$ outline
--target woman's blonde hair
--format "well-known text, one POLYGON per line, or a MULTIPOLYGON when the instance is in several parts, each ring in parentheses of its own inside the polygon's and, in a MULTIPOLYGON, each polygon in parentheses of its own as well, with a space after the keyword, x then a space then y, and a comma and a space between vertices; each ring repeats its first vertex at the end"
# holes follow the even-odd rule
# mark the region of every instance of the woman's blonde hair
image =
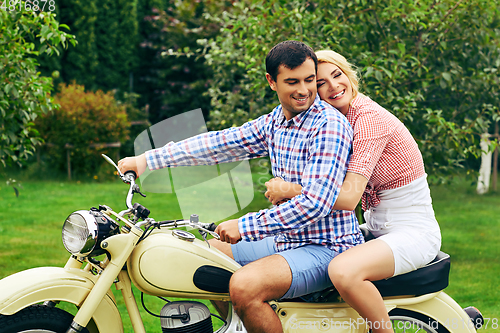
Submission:
POLYGON ((325 63, 330 63, 335 65, 341 69, 343 73, 347 76, 351 84, 353 92, 353 99, 358 95, 359 91, 359 81, 357 73, 353 65, 348 62, 345 57, 334 51, 330 50, 321 50, 315 52, 318 59, 318 64, 325 63))

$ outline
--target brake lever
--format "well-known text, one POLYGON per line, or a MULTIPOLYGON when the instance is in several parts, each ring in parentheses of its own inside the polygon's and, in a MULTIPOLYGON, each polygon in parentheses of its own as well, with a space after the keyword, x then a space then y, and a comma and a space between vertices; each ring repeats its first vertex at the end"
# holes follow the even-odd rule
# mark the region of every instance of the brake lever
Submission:
POLYGON ((122 179, 122 180, 124 179, 124 175, 120 170, 114 161, 106 155, 105 154, 101 154, 102 157, 109 163, 113 166, 114 166, 118 173, 118 174, 122 179))
POLYGON ((198 230, 202 236, 206 241, 206 234, 210 234, 213 237, 218 240, 220 240, 220 236, 216 233, 207 229, 201 225, 197 223, 192 223, 193 222, 189 223, 190 228, 191 227, 198 230), (201 233, 205 233, 205 236, 201 233))
POLYGON ((133 192, 136 193, 140 194, 142 197, 146 197, 146 195, 141 192, 139 186, 136 184, 134 184, 133 188, 133 192))
POLYGON ((204 230, 198 229, 199 234, 201 235, 203 239, 207 244, 210 249, 211 246, 207 239, 207 232, 204 230))

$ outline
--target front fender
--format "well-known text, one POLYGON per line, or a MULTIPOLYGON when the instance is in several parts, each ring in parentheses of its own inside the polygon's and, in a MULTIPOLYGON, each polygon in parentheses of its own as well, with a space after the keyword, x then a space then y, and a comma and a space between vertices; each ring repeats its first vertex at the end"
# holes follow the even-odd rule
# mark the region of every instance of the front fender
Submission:
MULTIPOLYGON (((68 302, 80 307, 83 302, 94 285, 97 277, 88 272, 76 268, 43 267, 26 270, 12 275, 0 280, 0 314, 7 315, 13 314, 30 305, 50 300, 57 301, 68 302)), ((123 327, 120 315, 112 292, 110 289, 98 306, 92 318, 96 325, 99 332, 123 332, 123 327)))

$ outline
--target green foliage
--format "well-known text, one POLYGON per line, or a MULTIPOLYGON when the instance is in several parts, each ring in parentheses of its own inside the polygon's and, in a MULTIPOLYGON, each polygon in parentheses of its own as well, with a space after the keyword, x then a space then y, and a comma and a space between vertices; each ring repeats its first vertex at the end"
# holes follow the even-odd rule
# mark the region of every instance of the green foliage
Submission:
POLYGON ((60 22, 66 23, 71 26, 71 31, 77 38, 79 42, 78 47, 70 49, 62 53, 61 57, 57 63, 48 63, 44 61, 42 64, 47 72, 50 73, 54 70, 60 71, 60 82, 64 82, 68 83, 74 80, 79 84, 83 84, 88 89, 92 89, 96 88, 95 83, 98 73, 98 68, 99 64, 96 43, 96 31, 95 26, 98 19, 99 7, 96 1, 92 0, 65 0, 58 2, 57 7, 59 14, 60 22))
MULTIPOLYGON (((101 155, 102 153, 110 154, 118 148, 107 148, 101 145, 109 143, 122 142, 127 139, 129 124, 127 120, 126 106, 117 102, 111 92, 104 93, 100 89, 96 92, 86 92, 83 86, 75 84, 67 85, 61 84, 59 91, 55 97, 55 101, 60 104, 60 108, 54 112, 40 117, 37 122, 37 127, 46 143, 45 150, 50 157, 49 166, 61 171, 66 170, 67 156, 67 151, 70 147, 72 163, 71 167, 74 175, 78 178, 95 176, 98 172, 101 165, 105 163, 101 155)), ((109 169, 110 173, 114 170, 109 169)))
POLYGON ((138 29, 136 1, 124 0, 100 0, 95 2, 98 7, 97 18, 95 23, 96 41, 95 45, 98 56, 98 62, 95 86, 105 91, 117 89, 123 92, 129 91, 129 76, 136 65, 137 67, 137 55, 136 51, 137 45, 138 29))
POLYGON ((59 83, 64 82, 68 83, 74 81, 85 86, 86 89, 110 91, 115 89, 121 93, 129 91, 130 82, 130 75, 137 65, 138 22, 137 15, 137 1, 115 0, 62 0, 57 2, 56 8, 59 13, 60 22, 67 23, 71 28, 71 32, 78 38, 79 46, 62 53, 61 57, 55 61, 51 59, 42 59, 42 72, 49 74, 57 70, 60 74, 59 83))
POLYGON ((211 68, 206 66, 203 60, 187 56, 174 57, 169 55, 176 53, 183 54, 184 50, 197 47, 196 40, 206 38, 213 38, 219 30, 219 26, 206 17, 216 16, 230 5, 223 1, 192 1, 170 0, 161 1, 150 0, 140 2, 138 10, 141 19, 139 27, 141 39, 139 51, 141 63, 135 75, 137 84, 134 90, 141 95, 140 103, 149 105, 151 123, 155 123, 183 112, 199 108, 207 115, 210 108, 210 100, 205 94, 209 88, 208 83, 213 74, 211 68))
POLYGON ((53 87, 51 78, 41 76, 37 69, 37 57, 41 54, 59 53, 58 46, 68 47, 68 43, 76 44, 74 36, 64 33, 59 29, 64 26, 56 22, 55 15, 49 12, 17 11, 0 10, 0 155, 1 167, 14 164, 20 164, 33 154, 37 145, 41 142, 38 131, 34 128, 34 121, 39 115, 47 113, 57 107, 50 96, 53 87))
POLYGON ((494 0, 457 1, 453 0, 357 1, 341 0, 334 3, 324 0, 314 3, 298 0, 288 2, 276 0, 264 3, 256 0, 236 2, 231 10, 209 18, 223 27, 217 37, 198 41, 202 48, 197 51, 214 72, 208 92, 213 110, 210 115, 209 126, 214 129, 237 125, 269 112, 279 101, 266 85, 264 60, 267 53, 276 43, 289 39, 304 41, 316 50, 332 49, 344 55, 358 68, 361 75, 361 91, 392 112, 407 125, 419 144, 429 173, 435 181, 453 173, 462 166, 465 158, 479 155, 478 135, 488 130, 490 123, 498 117, 500 83, 498 73, 500 62, 500 30, 499 9, 494 0))

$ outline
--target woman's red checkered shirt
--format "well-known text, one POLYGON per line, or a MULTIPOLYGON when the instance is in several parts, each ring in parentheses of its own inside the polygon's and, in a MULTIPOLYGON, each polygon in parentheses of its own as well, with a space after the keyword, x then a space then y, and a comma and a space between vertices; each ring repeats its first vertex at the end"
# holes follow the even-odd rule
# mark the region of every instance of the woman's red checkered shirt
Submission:
POLYGON ((363 175, 369 180, 362 198, 362 210, 377 206, 380 202, 378 191, 393 189, 406 185, 425 175, 423 159, 417 144, 408 130, 400 120, 378 104, 366 96, 358 95, 352 102, 346 117, 354 129, 353 152, 347 171, 363 175))

